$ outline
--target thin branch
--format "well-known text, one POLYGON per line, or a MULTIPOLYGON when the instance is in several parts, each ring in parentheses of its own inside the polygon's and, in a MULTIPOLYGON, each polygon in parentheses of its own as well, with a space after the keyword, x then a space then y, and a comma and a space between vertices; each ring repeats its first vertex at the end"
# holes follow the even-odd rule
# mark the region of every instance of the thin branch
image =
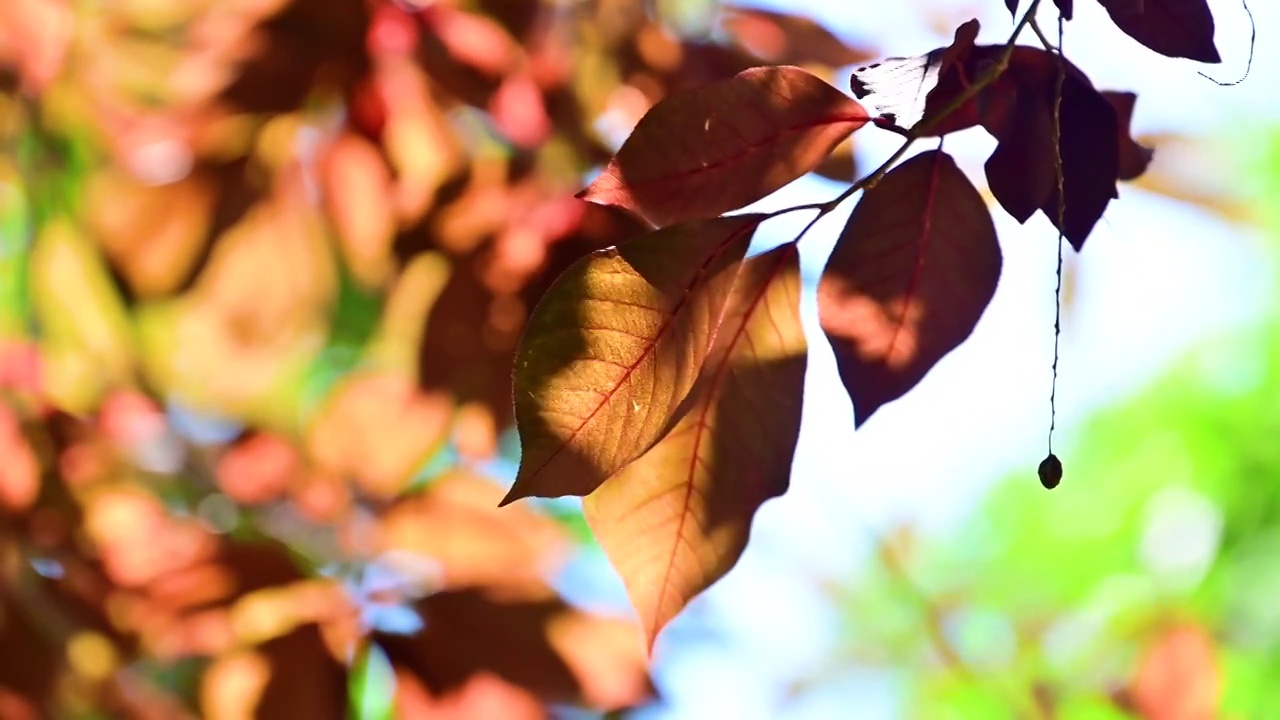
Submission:
POLYGON ((1033 0, 1006 42, 1002 54, 980 76, 932 117, 917 123, 906 135, 906 139, 891 156, 872 172, 853 183, 836 197, 827 202, 794 207, 785 212, 802 209, 817 209, 818 214, 801 233, 800 237, 822 217, 834 210, 846 200, 860 190, 873 188, 906 153, 917 140, 927 135, 930 130, 989 86, 1007 70, 1014 49, 1021 34, 1032 22, 1042 0, 1033 0))
POLYGON ((1052 53, 1056 53, 1059 51, 1048 38, 1040 27, 1037 21, 1033 19, 1030 23, 1031 28, 1037 36, 1046 51, 1052 53))

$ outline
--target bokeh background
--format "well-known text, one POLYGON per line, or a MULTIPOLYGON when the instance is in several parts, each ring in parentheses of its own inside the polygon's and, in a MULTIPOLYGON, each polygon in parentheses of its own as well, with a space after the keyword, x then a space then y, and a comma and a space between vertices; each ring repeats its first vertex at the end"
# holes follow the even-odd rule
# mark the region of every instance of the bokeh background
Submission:
MULTIPOLYGON (((844 89, 850 65, 945 45, 957 23, 978 16, 982 42, 1002 42, 1012 26, 1003 2, 764 2, 730 7, 705 0, 116 0, 3 0, 0 20, 0 718, 362 717, 563 718, 1279 718, 1280 710, 1280 210, 1280 45, 1280 7, 1253 2, 1260 39, 1247 81, 1225 88, 1128 40, 1088 1, 1066 30, 1066 53, 1103 88, 1138 91, 1134 132, 1157 151, 1149 174, 1124 187, 1079 257, 1067 251, 1056 448, 1067 469, 1061 488, 1043 491, 1033 470, 1046 451, 1056 257, 1053 231, 1039 217, 1022 227, 995 212, 1006 264, 995 299, 971 339, 858 433, 816 321, 812 287, 845 213, 823 220, 803 246, 811 356, 803 426, 790 492, 760 511, 743 561, 665 631, 648 666, 620 583, 585 528, 576 501, 530 501, 496 510, 519 455, 510 424, 510 355, 529 307, 568 262, 639 231, 626 216, 571 199, 650 105, 665 95, 765 62, 801 64, 844 89)), ((821 169, 758 204, 767 209, 827 198, 892 152, 898 138, 864 129, 821 169)), ((1251 26, 1239 3, 1213 0, 1224 82, 1244 74, 1251 26)), ((992 141, 972 130, 946 141, 977 182, 992 141)), ((757 250, 781 242, 803 222, 779 218, 757 236, 757 250)))

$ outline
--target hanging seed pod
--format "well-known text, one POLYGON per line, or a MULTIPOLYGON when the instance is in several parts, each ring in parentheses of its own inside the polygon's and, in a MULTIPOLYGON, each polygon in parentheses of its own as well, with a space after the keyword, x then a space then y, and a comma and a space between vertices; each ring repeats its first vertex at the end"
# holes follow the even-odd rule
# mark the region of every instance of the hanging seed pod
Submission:
POLYGON ((1038 474, 1041 484, 1047 489, 1054 489, 1060 482, 1063 475, 1063 467, 1061 462, 1056 455, 1050 453, 1040 464, 1038 468, 1038 474))

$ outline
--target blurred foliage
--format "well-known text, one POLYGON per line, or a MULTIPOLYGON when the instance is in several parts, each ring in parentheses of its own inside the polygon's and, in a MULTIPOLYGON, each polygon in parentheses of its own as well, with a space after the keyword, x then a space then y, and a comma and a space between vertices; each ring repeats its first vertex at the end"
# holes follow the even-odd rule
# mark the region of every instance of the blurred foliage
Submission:
MULTIPOLYGON (((821 72, 867 58, 813 23, 748 11, 724 14, 711 2, 460 0, 200 0, 93 2, 6 0, 0 4, 0 460, 0 717, 381 717, 540 718, 565 703, 603 710, 640 706, 653 698, 639 631, 631 622, 570 607, 549 584, 583 541, 582 516, 531 506, 495 509, 504 488, 483 472, 511 418, 510 375, 513 349, 529 308, 563 267, 590 250, 617 244, 643 228, 625 215, 572 198, 649 106, 667 94, 766 62, 798 62, 821 72)), ((822 172, 851 181, 854 163, 848 145, 822 172)))
MULTIPOLYGON (((591 0, 570 3, 515 0, 115 0, 2 0, 0 13, 0 718, 128 718, 549 717, 561 703, 603 710, 639 706, 653 698, 640 633, 632 622, 571 607, 550 584, 585 538, 580 515, 534 505, 495 509, 504 487, 484 472, 511 418, 510 371, 513 348, 529 309, 561 269, 586 252, 619 243, 643 229, 631 218, 572 197, 650 106, 667 94, 765 63, 797 63, 824 77, 880 51, 851 48, 811 21, 695 0, 591 0)), ((1269 426, 1257 416, 1262 385, 1228 402, 1208 391, 1178 395, 1178 404, 1102 422, 1114 428, 1050 499, 1016 486, 994 498, 981 533, 983 558, 955 558, 939 549, 903 558, 934 599, 967 598, 938 623, 983 639, 996 627, 1020 641, 967 663, 999 681, 974 684, 922 670, 920 703, 1002 703, 986 690, 1036 678, 1046 703, 1093 702, 1114 689, 1111 667, 1164 635, 1154 657, 1194 663, 1205 646, 1221 654, 1227 705, 1244 711, 1271 678, 1268 542, 1280 542, 1253 481, 1277 466, 1269 426), (1194 582, 1149 576, 1132 545, 1144 536, 1145 498, 1157 484, 1183 488, 1170 507, 1217 507, 1224 533, 1213 564, 1194 582), (1081 621, 1125 630, 1098 655, 1042 651, 1037 638, 1065 606, 1093 598, 1099 608, 1081 621), (1114 572, 1133 581, 1099 587, 1114 572), (1173 616, 1184 630, 1157 631, 1173 616)), ((863 639, 878 652, 921 663, 914 607, 873 582, 850 604, 881 603, 884 636, 863 639)), ((818 172, 837 181, 856 178, 853 147, 846 142, 818 172)), ((1124 686, 1130 706, 1169 677, 1155 660, 1154 679, 1124 686)), ((1160 191, 1179 196, 1177 177, 1148 173, 1160 191)))
MULTIPOLYGON (((883 539, 866 574, 841 583, 836 593, 848 619, 842 662, 822 674, 868 666, 901 672, 911 718, 1013 717, 1076 720, 1139 717, 1161 720, 1280 717, 1280 510, 1280 303, 1259 309, 1264 320, 1198 347, 1136 396, 1094 416, 1066 452, 1067 470, 1062 486, 1047 493, 1030 471, 1002 481, 955 533, 943 538, 920 535, 905 526, 883 539)), ((1268 228, 1267 254, 1280 284, 1280 217, 1270 199, 1280 192, 1280 133, 1272 132, 1237 142, 1255 166, 1245 186, 1260 188, 1253 200, 1268 228)))

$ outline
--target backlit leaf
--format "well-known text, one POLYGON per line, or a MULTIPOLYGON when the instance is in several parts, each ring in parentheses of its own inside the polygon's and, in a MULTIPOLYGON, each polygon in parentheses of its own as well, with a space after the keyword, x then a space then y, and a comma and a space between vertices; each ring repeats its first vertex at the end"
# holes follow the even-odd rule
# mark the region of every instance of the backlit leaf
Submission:
MULTIPOLYGON (((973 50, 980 26, 975 18, 956 28, 952 45, 911 57, 890 57, 858 68, 851 74, 850 87, 859 100, 870 99, 881 115, 903 129, 913 129, 927 118, 932 123, 942 119, 937 115, 963 88, 964 83, 959 72, 973 50)), ((941 125, 930 126, 928 135, 940 135, 970 127, 979 123, 976 98, 950 113, 941 125)))
POLYGON ((503 504, 528 496, 584 495, 658 442, 693 385, 714 340, 737 270, 762 215, 744 215, 678 224, 582 258, 561 275, 536 308, 526 328, 517 356, 514 377, 515 409, 522 453, 518 476, 503 504))
POLYGON ((1124 32, 1142 44, 1158 53, 1171 57, 1180 57, 1208 63, 1217 63, 1222 60, 1214 43, 1214 19, 1206 0, 1145 0, 1141 2, 1130 0, 1099 0, 1101 5, 1107 10, 1113 22, 1124 32))
POLYGON ((869 121, 862 105, 801 68, 783 66, 750 68, 727 80, 672 94, 649 110, 600 177, 578 195, 589 201, 626 208, 661 226, 691 219, 710 218, 759 200, 815 168, 840 141, 869 121))
POLYGON ((584 513, 597 538, 622 577, 652 646, 656 634, 693 598, 725 574, 734 565, 744 549, 755 512, 767 500, 785 492, 801 419, 801 406, 806 364, 806 345, 799 315, 800 286, 796 246, 789 244, 745 262, 714 348, 682 417, 669 435, 584 500, 584 513))
POLYGON ((994 293, 1003 262, 994 227, 982 198, 950 156, 940 151, 931 151, 915 156, 892 171, 861 199, 837 243, 818 287, 820 323, 832 344, 840 374, 853 402, 857 424, 861 425, 881 406, 898 398, 918 383, 941 358, 968 337, 994 293))

